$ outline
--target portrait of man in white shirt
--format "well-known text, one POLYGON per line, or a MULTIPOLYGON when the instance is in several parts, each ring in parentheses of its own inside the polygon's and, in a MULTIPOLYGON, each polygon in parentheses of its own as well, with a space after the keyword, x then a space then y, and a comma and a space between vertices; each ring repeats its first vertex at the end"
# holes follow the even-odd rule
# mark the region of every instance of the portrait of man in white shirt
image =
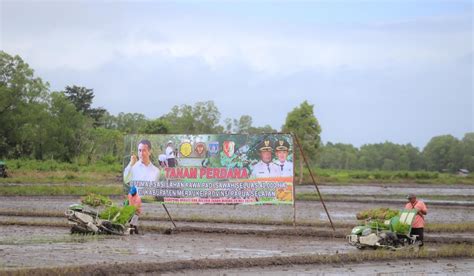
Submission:
POLYGON ((131 181, 158 181, 160 173, 159 169, 154 165, 152 164, 150 156, 151 156, 152 150, 151 142, 145 139, 140 141, 138 145, 138 161, 136 155, 132 154, 129 163, 125 169, 123 173, 125 183, 129 183, 131 181))

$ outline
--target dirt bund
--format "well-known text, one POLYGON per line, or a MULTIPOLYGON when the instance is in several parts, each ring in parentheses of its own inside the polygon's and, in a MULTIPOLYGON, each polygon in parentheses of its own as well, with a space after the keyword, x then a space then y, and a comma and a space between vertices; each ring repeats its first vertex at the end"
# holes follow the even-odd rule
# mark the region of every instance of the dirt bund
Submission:
MULTIPOLYGON (((337 238, 346 238, 346 232, 342 231, 337 231, 317 229, 301 229, 297 228, 293 229, 286 229, 282 230, 278 229, 266 230, 244 229, 231 229, 227 228, 207 227, 182 226, 175 228, 170 228, 166 229, 163 233, 167 234, 180 233, 214 233, 221 234, 244 235, 269 236, 297 236, 314 237, 337 238)), ((150 226, 144 229, 150 231, 154 231, 154 227, 150 226)))
POLYGON ((176 261, 164 262, 149 262, 110 264, 101 264, 61 267, 57 267, 26 269, 22 269, 0 272, 9 275, 118 275, 152 273, 167 273, 197 270, 202 269, 222 269, 277 266, 292 265, 327 264, 347 264, 354 263, 393 260, 454 258, 470 258, 474 257, 474 246, 464 245, 453 248, 431 251, 423 250, 418 252, 410 251, 400 251, 396 252, 382 251, 363 252, 329 255, 325 254, 321 255, 313 254, 286 256, 244 258, 212 259, 200 259, 176 261))

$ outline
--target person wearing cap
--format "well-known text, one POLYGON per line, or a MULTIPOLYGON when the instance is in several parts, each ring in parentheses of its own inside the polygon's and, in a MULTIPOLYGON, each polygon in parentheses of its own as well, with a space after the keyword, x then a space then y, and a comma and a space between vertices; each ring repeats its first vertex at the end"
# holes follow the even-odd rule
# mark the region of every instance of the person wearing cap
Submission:
POLYGON ((277 159, 275 163, 278 167, 279 168, 280 176, 285 177, 292 177, 293 175, 293 162, 287 160, 288 155, 290 146, 288 142, 283 139, 279 139, 275 144, 275 152, 277 159))
POLYGON ((173 146, 173 142, 170 140, 169 142, 168 140, 167 146, 165 150, 165 151, 167 162, 168 167, 176 167, 176 157, 173 146))
POLYGON ((420 200, 417 200, 416 195, 412 194, 408 194, 407 198, 409 202, 405 205, 405 209, 409 210, 416 209, 417 213, 414 220, 412 224, 412 227, 410 235, 417 235, 417 240, 421 241, 420 242, 420 246, 423 246, 423 236, 425 220, 424 221, 424 216, 427 215, 427 208, 424 202, 420 200))
POLYGON ((150 156, 151 156, 152 150, 151 141, 144 139, 139 142, 138 147, 138 161, 136 155, 132 154, 130 161, 123 173, 125 183, 129 183, 131 181, 158 181, 160 172, 156 166, 152 164, 150 156))
POLYGON ((266 139, 259 144, 257 148, 259 151, 260 158, 261 160, 253 166, 251 176, 257 178, 261 178, 276 177, 280 176, 280 172, 279 168, 276 164, 272 162, 272 155, 273 149, 271 141, 266 139))
POLYGON ((137 188, 133 185, 130 189, 128 196, 128 203, 130 206, 134 206, 136 209, 136 211, 130 222, 131 227, 134 230, 135 234, 139 234, 138 229, 138 220, 142 210, 141 209, 142 203, 141 198, 138 194, 137 192, 137 188))

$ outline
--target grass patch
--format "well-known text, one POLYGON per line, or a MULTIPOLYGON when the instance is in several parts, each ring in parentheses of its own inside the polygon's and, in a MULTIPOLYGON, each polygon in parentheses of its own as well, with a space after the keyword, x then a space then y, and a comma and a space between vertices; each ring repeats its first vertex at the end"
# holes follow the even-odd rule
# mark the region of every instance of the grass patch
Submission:
MULTIPOLYGON (((111 181, 116 182, 120 181, 123 168, 121 163, 117 162, 109 162, 99 161, 93 164, 83 164, 79 162, 71 163, 48 160, 43 161, 24 159, 18 159, 16 160, 6 160, 8 170, 12 177, 4 179, 0 179, 0 183, 68 183, 75 182, 94 183, 111 181)), ((315 174, 317 183, 348 184, 367 183, 398 183, 439 184, 474 184, 474 174, 464 177, 458 176, 454 174, 423 171, 383 171, 349 170, 323 169, 313 167, 312 169, 315 174)), ((308 169, 304 169, 303 174, 303 183, 312 183, 308 169)), ((295 181, 299 181, 297 173, 295 181)))
POLYGON ((0 183, 40 183, 87 183, 118 183, 121 176, 117 173, 103 172, 82 172, 60 171, 17 171, 11 172, 10 170, 10 177, 4 178, 0 178, 0 183))
POLYGON ((38 171, 49 172, 60 171, 83 172, 121 172, 122 168, 122 164, 118 163, 113 163, 97 162, 93 164, 84 164, 76 163, 60 162, 53 160, 45 160, 43 161, 27 159, 17 159, 15 160, 6 160, 9 171, 15 172, 28 171, 38 171))
POLYGON ((12 239, 11 237, 6 238, 0 238, 0 245, 31 245, 59 243, 82 243, 86 242, 102 240, 108 237, 104 235, 75 235, 65 234, 67 235, 59 236, 24 236, 26 237, 12 239))
MULTIPOLYGON (((377 194, 356 194, 358 195, 350 194, 323 194, 323 199, 326 200, 362 200, 366 198, 387 199, 401 200, 406 201, 406 194, 387 194, 383 195, 377 194)), ((474 200, 473 196, 455 195, 425 195, 421 194, 416 197, 425 200, 435 200, 458 201, 464 201, 473 202, 474 200)), ((315 192, 305 192, 301 193, 296 193, 296 200, 307 201, 319 201, 320 199, 319 195, 315 192)))
POLYGON ((453 223, 447 224, 433 223, 429 223, 425 226, 426 232, 431 233, 467 233, 473 233, 474 231, 474 222, 465 222, 461 223, 453 223))
MULTIPOLYGON (((462 177, 455 174, 424 171, 378 171, 356 170, 346 170, 326 169, 314 168, 313 166, 312 170, 315 175, 317 183, 349 184, 358 183, 364 184, 373 183, 400 183, 435 184, 474 184, 474 173, 466 177, 462 177)), ((303 169, 303 183, 312 183, 312 182, 308 169, 303 169)), ((294 175, 298 178, 298 174, 294 175)))
POLYGON ((117 195, 123 195, 123 187, 120 185, 115 186, 115 185, 100 186, 98 185, 84 185, 80 186, 74 185, 49 185, 37 184, 39 185, 17 186, 0 186, 0 195, 3 196, 70 196, 84 196, 92 193, 106 196, 117 195))
POLYGON ((43 161, 23 159, 17 160, 6 160, 9 176, 8 178, 0 178, 0 183, 95 183, 116 182, 121 180, 122 165, 117 163, 111 164, 100 162, 94 164, 84 165, 76 163, 59 162, 52 160, 43 161))

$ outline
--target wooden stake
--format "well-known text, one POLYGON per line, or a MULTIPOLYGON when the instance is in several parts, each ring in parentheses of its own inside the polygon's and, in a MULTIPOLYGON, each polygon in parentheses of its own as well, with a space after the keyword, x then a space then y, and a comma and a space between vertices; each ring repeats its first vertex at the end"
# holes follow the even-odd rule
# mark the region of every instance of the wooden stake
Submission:
POLYGON ((170 214, 165 204, 163 202, 162 205, 164 208, 174 227, 174 228, 178 228, 177 227, 170 214))
POLYGON ((314 185, 320 198, 320 200, 324 208, 330 222, 332 228, 335 233, 335 228, 332 221, 328 211, 325 204, 322 196, 317 185, 311 169, 305 155, 297 137, 295 134, 292 134, 295 139, 297 145, 300 150, 300 152, 308 169, 314 185))

